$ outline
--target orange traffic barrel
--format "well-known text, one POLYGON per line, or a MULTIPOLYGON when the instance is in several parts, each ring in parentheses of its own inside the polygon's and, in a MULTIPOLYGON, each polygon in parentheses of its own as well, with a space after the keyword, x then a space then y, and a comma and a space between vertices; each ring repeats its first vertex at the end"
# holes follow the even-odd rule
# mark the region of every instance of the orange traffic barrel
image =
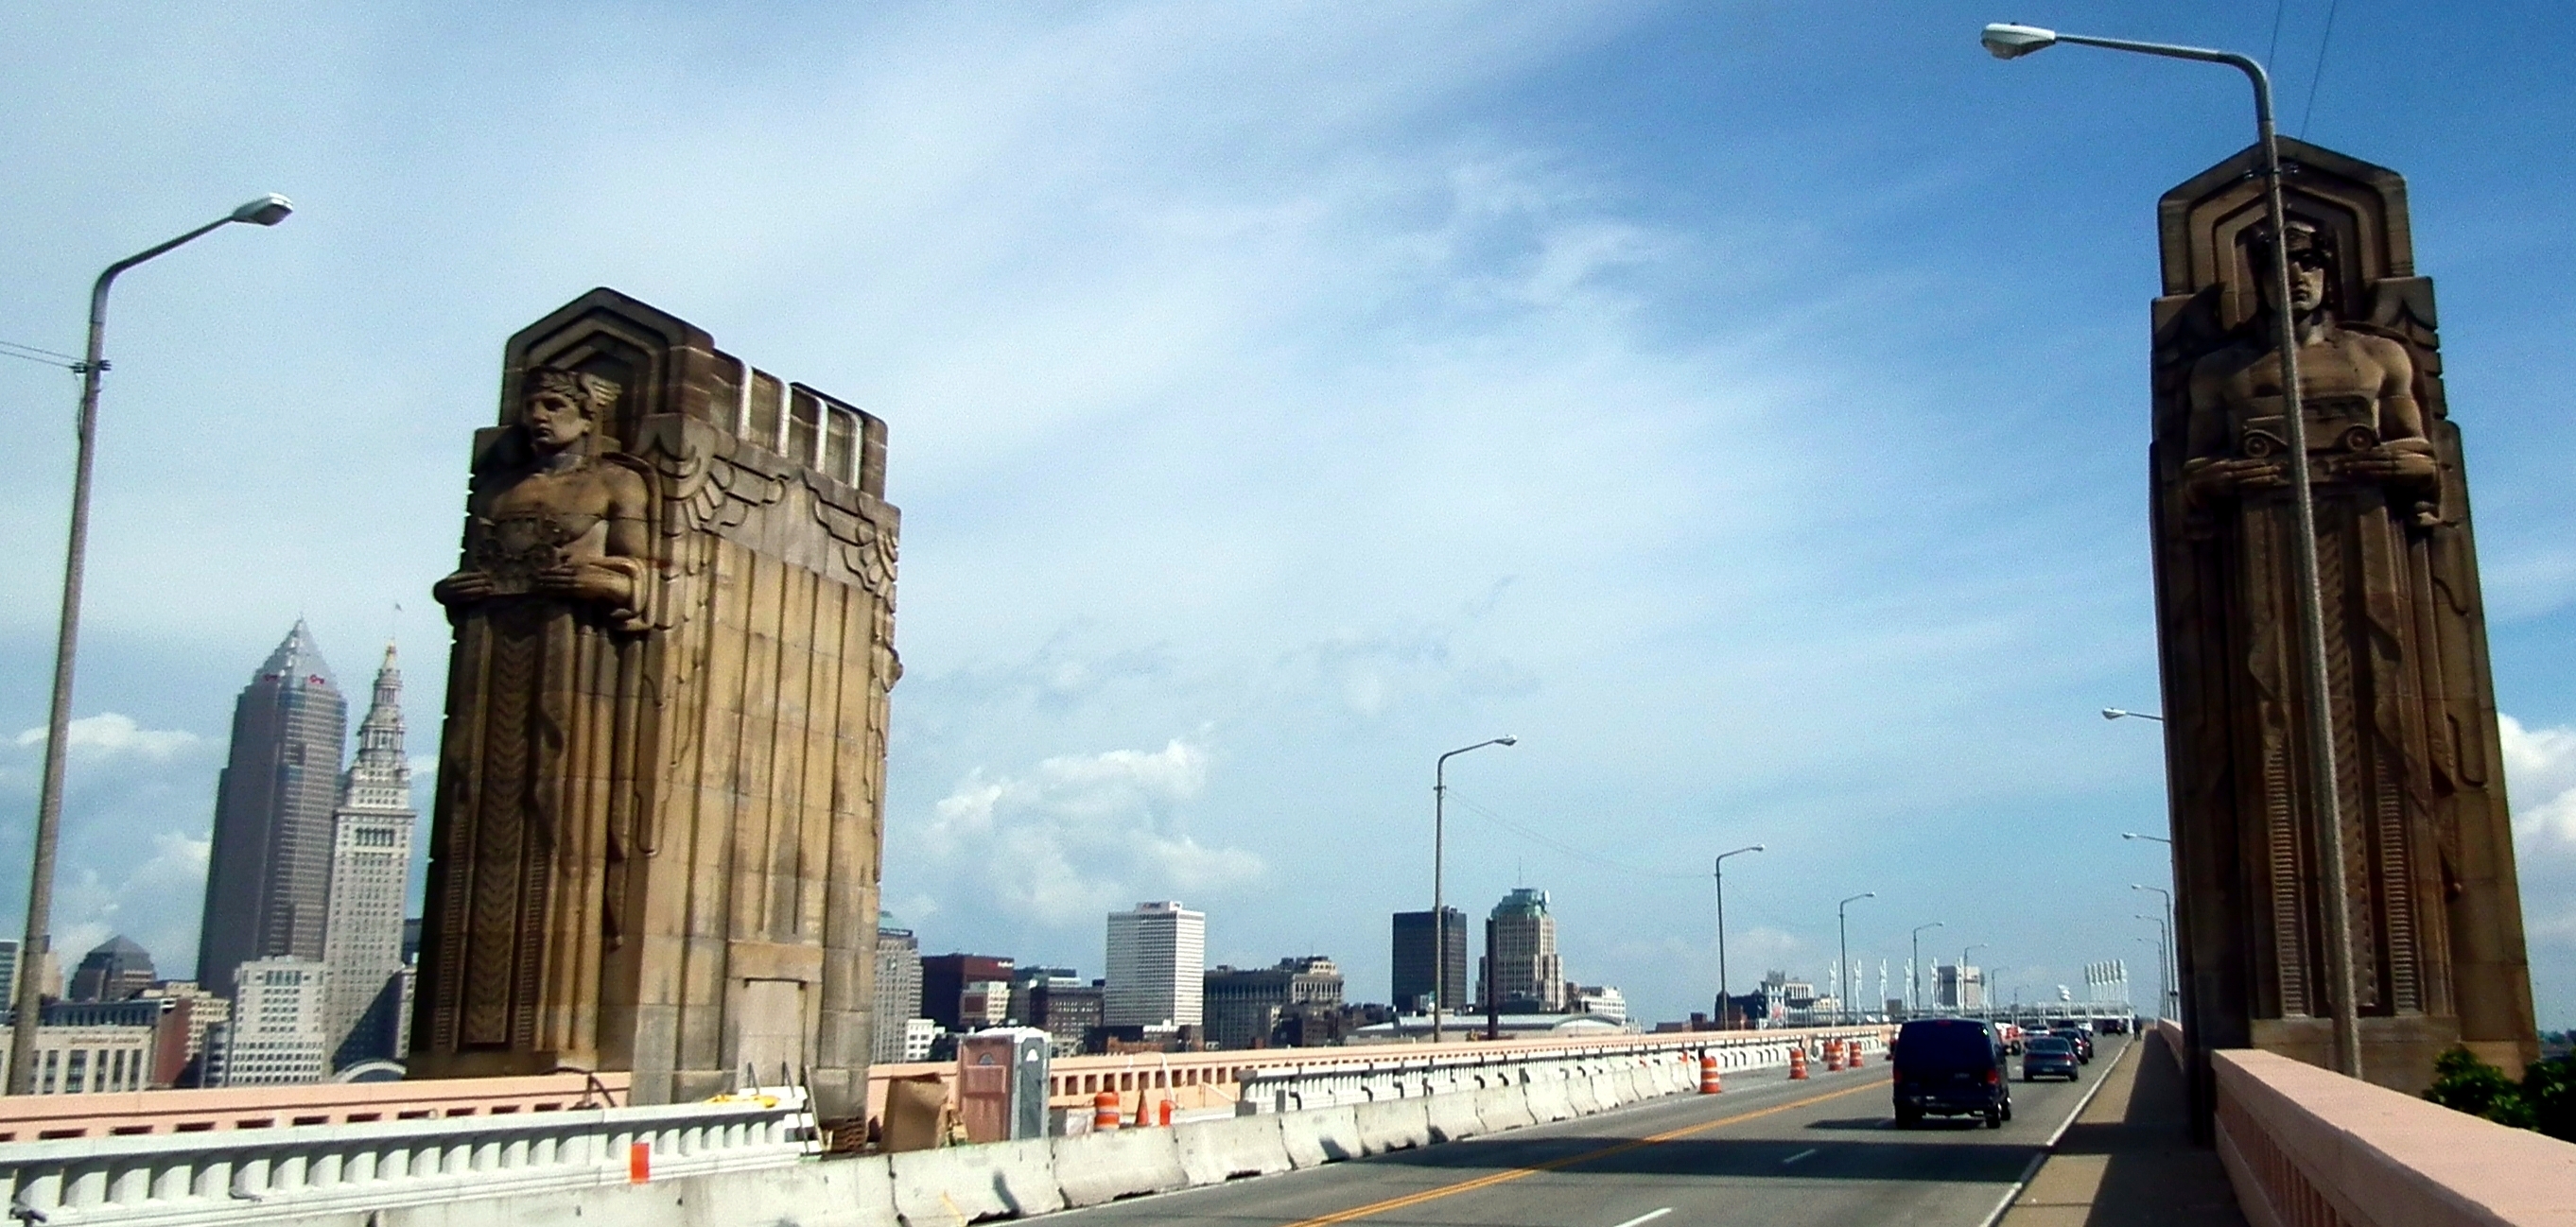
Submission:
POLYGON ((1119 1096, 1113 1091, 1102 1091, 1094 1095, 1093 1128, 1095 1132, 1114 1132, 1120 1127, 1121 1115, 1119 1096))
POLYGON ((1700 1094, 1717 1094, 1722 1092, 1722 1081, 1718 1058, 1711 1052, 1703 1052, 1700 1058, 1700 1094))

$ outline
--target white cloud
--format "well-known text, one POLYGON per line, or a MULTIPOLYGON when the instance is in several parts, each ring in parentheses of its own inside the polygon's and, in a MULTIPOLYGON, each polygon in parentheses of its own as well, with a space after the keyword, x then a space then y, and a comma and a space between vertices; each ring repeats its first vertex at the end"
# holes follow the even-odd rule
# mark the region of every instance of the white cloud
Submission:
POLYGON ((2523 857, 2576 856, 2576 729, 2565 726, 2529 729, 2511 715, 2498 716, 2518 849, 2523 857))
POLYGON ((1204 792, 1209 771, 1206 752, 1177 738, 1158 751, 1117 750, 1091 755, 1049 757, 1023 775, 989 778, 974 772, 935 806, 935 816, 918 838, 928 858, 968 879, 1005 912, 1051 926, 1079 925, 1145 895, 1210 891, 1252 882, 1265 871, 1261 858, 1242 850, 1204 845, 1183 829, 1182 810, 1204 792))
MULTIPOLYGON (((182 730, 143 729, 133 717, 111 712, 76 718, 69 725, 68 744, 75 756, 94 761, 130 754, 156 761, 165 761, 200 744, 204 740, 196 734, 182 730)), ((48 732, 43 726, 24 730, 13 739, 19 747, 42 747, 48 732)))

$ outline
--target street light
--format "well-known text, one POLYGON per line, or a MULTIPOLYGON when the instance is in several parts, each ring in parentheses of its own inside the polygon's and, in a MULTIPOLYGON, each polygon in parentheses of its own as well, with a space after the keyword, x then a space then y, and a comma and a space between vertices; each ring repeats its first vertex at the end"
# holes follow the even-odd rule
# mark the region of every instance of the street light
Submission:
POLYGON ((1852 986, 1848 981, 1856 978, 1850 974, 1848 955, 1847 906, 1851 902, 1875 897, 1875 891, 1858 894, 1841 900, 1838 904, 1838 931, 1840 939, 1840 961, 1837 966, 1835 979, 1842 982, 1837 1002, 1837 1022, 1847 1024, 1852 986))
POLYGON ((2362 1076, 2351 942, 2350 901, 2340 870, 2345 864, 2339 775, 2333 748, 2336 736, 2324 636, 2316 533, 2294 307, 2291 298, 2283 177, 2268 73, 2251 57, 2210 49, 2073 35, 2008 22, 1985 26, 1980 42, 1999 59, 2017 58, 2063 42, 2156 56, 2225 64, 2243 72, 2253 87, 2265 208, 2273 236, 2272 286, 2277 324, 2283 420, 2295 525, 2290 534, 2295 573, 2299 641, 2305 668, 2306 754, 2318 835, 2318 863, 2335 869, 2335 878, 2323 893, 2329 970, 2329 1012, 2335 1037, 2335 1069, 2356 1079, 2362 1076))
POLYGON ((1721 989, 1718 1002, 1719 1030, 1732 1029, 1729 1023, 1732 1011, 1730 990, 1728 984, 1723 898, 1723 861, 1731 856, 1766 851, 1765 845, 1756 844, 1720 854, 1713 861, 1713 873, 1716 884, 1716 910, 1718 949, 1721 967, 1721 989))
POLYGON ((1975 949, 1987 948, 1991 943, 1974 943, 1964 947, 1962 956, 1957 965, 1954 989, 1958 1006, 1963 1012, 1966 1008, 1965 977, 1968 966, 1968 959, 1975 949))
POLYGON ((2160 1017, 2162 1013, 2161 1006, 2173 996, 2173 987, 2166 961, 2166 957, 2170 944, 2170 931, 2163 917, 2150 914, 2133 914, 2133 918, 2151 921, 2159 926, 2159 987, 2160 1017))
POLYGON ((48 723, 23 942, 15 985, 16 1014, 5 1085, 7 1094, 31 1094, 41 1008, 42 959, 49 945, 50 908, 66 765, 93 464, 96 418, 101 376, 109 366, 103 355, 105 312, 110 286, 121 273, 232 223, 273 226, 293 211, 286 197, 270 193, 245 203, 224 217, 107 266, 94 281, 88 318, 86 355, 78 369, 83 378, 76 428, 75 472, 48 723))
POLYGON ((1516 737, 1506 735, 1443 753, 1435 760, 1435 846, 1433 928, 1433 964, 1431 993, 1432 1041, 1435 1045, 1443 1040, 1443 1012, 1450 1003, 1444 1000, 1442 992, 1446 969, 1445 920, 1443 889, 1443 858, 1445 838, 1445 765, 1448 759, 1474 750, 1497 745, 1508 747, 1516 744, 1516 737))
POLYGON ((2161 1001, 2162 1006, 2173 1013, 2165 1016, 2179 1017, 2178 998, 2179 981, 2177 953, 2172 942, 2175 925, 2173 896, 2171 890, 2139 884, 2131 884, 2131 889, 2156 893, 2163 898, 2164 914, 2160 920, 2166 939, 2160 973, 2165 985, 2165 994, 2161 1001))
POLYGON ((1914 1012, 1919 1014, 1921 1010, 1920 999, 1920 934, 1927 929, 1945 927, 1943 922, 1936 921, 1914 927, 1912 934, 1912 958, 1909 964, 1909 993, 1914 1012))
POLYGON ((2131 832, 2123 832, 2120 837, 2125 840, 2144 840, 2166 845, 2171 848, 2173 842, 2170 838, 2161 836, 2131 832))
POLYGON ((2161 714, 2131 711, 2117 708, 2103 708, 2101 714, 2107 720, 2114 720, 2122 718, 2135 718, 2163 722, 2164 718, 2161 714))

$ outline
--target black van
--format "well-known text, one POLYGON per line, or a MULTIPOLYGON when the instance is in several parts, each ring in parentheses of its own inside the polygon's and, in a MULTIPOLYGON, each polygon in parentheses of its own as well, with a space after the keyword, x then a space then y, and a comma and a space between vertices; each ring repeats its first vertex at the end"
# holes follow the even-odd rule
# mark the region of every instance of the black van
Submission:
POLYGON ((1971 1019, 1939 1018, 1905 1022, 1891 1051, 1895 1121, 1899 1128, 1915 1126, 1926 1114, 1943 1116, 1980 1115, 1992 1129, 2013 1117, 2004 1044, 1992 1024, 1971 1019))

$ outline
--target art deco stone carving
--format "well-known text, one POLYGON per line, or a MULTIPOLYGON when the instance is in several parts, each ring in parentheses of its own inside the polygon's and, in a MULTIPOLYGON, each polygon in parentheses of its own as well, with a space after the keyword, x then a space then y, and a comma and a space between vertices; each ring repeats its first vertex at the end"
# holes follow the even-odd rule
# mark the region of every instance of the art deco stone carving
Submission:
POLYGON ((2286 138, 2288 226, 2277 236, 2267 224, 2251 149, 2170 191, 2159 204, 2166 295, 2155 302, 2155 554, 2185 1017, 2198 1048, 2261 1047, 2325 1066, 2331 1041, 2322 891, 2348 895, 2365 1076, 2410 1091, 2428 1083, 2434 1054, 2460 1041, 2513 1068, 2537 1051, 2460 439, 2443 397, 2431 282, 2414 274, 2403 181, 2395 173, 2286 138), (2290 250, 2313 486, 2346 864, 2323 865, 2303 746, 2311 712, 2302 689, 2279 359, 2268 291, 2273 243, 2290 250))
POLYGON ((573 1068, 633 1070, 638 1101, 700 1098, 742 1077, 811 1079, 826 1116, 863 1103, 869 1047, 887 693, 900 672, 891 640, 897 511, 883 502, 884 425, 850 406, 722 355, 703 331, 612 291, 596 290, 512 338, 504 376, 504 426, 478 432, 461 566, 434 589, 455 625, 411 1063, 413 1076, 461 1076, 573 1068))

